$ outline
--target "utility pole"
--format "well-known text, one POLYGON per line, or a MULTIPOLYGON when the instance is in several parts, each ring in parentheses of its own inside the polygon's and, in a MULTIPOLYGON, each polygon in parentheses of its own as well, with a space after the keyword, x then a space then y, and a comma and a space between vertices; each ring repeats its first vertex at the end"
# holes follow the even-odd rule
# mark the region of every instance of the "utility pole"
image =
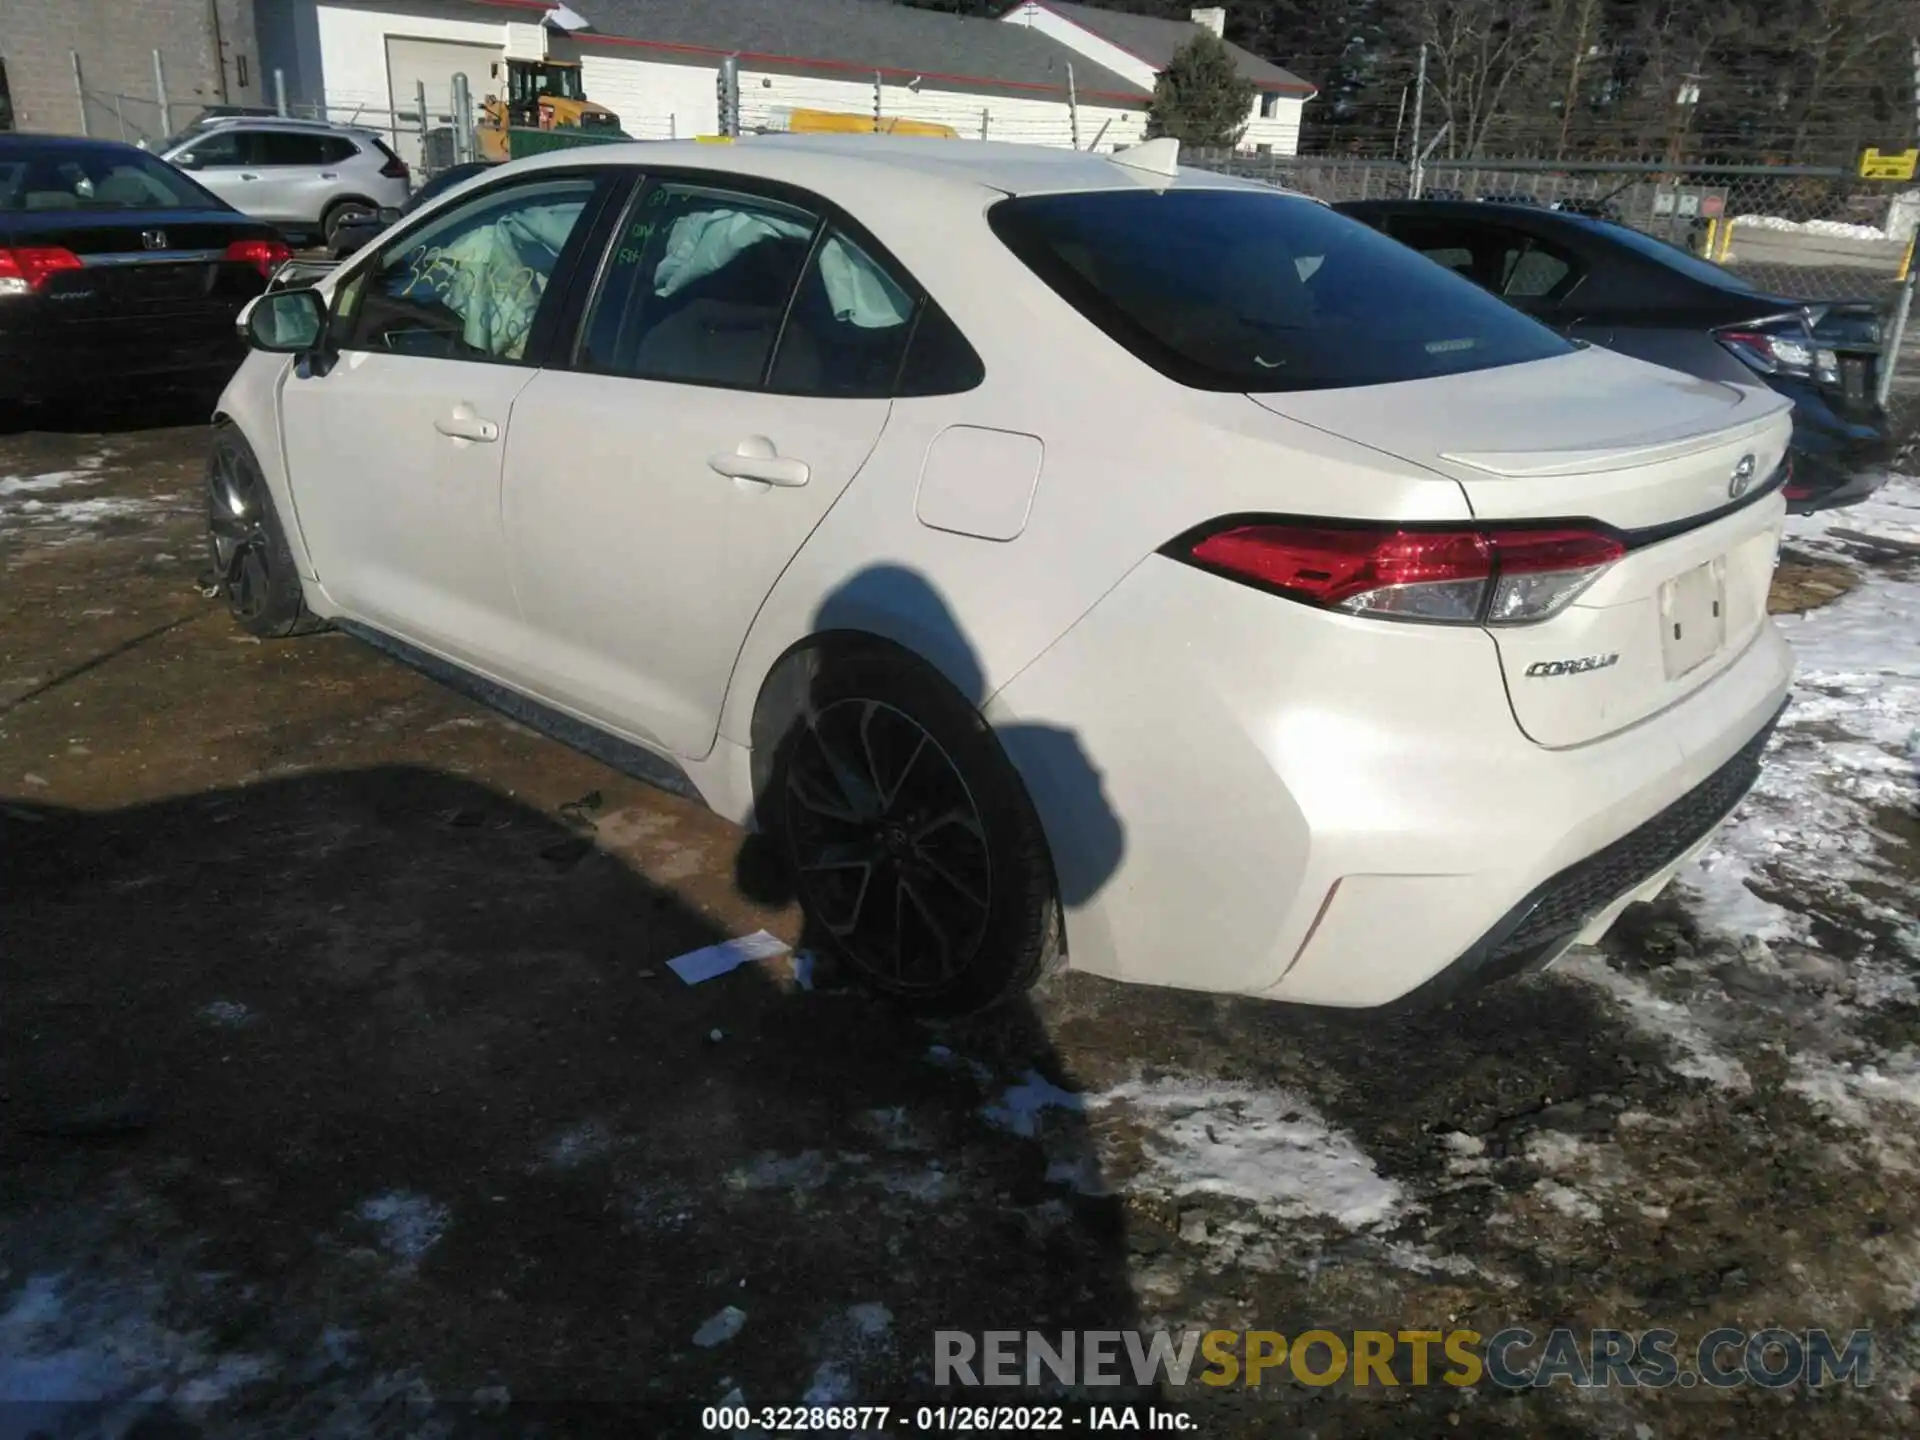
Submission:
POLYGON ((74 49, 70 55, 75 93, 79 111, 80 132, 84 136, 91 136, 88 114, 87 98, 79 53, 74 49))
POLYGON ((207 0, 208 32, 212 53, 211 57, 218 79, 218 93, 220 102, 224 104, 230 101, 226 70, 225 50, 219 11, 219 0, 207 0))
POLYGON ((1421 197, 1423 186, 1421 143, 1428 54, 1428 47, 1422 43, 1419 52, 1411 133, 1410 197, 1417 200, 1421 197))
POLYGON ((153 66, 157 101, 163 137, 170 137, 175 133, 172 121, 172 112, 167 87, 162 52, 157 48, 152 51, 153 66))
POLYGON ((1066 73, 1071 146, 1076 150, 1080 150, 1080 136, 1076 86, 1072 62, 1067 62, 1066 73))
POLYGON ((725 137, 736 138, 740 135, 740 94, 738 57, 729 55, 720 62, 717 83, 717 116, 720 134, 725 137))

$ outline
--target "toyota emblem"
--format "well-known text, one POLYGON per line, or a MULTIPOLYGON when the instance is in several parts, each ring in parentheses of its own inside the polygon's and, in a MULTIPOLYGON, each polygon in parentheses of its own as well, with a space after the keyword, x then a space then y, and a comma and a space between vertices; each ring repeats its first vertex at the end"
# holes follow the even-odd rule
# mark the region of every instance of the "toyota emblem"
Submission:
POLYGON ((168 248, 168 236, 164 230, 155 229, 141 231, 141 243, 146 250, 153 251, 164 250, 168 248))
POLYGON ((1754 455, 1750 453, 1742 456, 1735 467, 1727 488, 1729 497, 1737 499, 1746 493, 1753 483, 1757 467, 1754 455))

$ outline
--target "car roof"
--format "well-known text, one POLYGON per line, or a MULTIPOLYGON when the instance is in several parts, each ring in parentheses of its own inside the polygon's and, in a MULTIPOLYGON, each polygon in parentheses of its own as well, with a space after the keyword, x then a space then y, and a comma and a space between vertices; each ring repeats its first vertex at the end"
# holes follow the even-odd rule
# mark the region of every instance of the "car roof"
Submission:
POLYGON ((38 151, 43 151, 51 148, 108 152, 148 153, 129 143, 105 138, 31 132, 0 132, 0 153, 31 148, 38 151))
POLYGON ((189 129, 240 126, 256 128, 303 130, 363 136, 374 133, 367 127, 340 122, 284 116, 272 113, 264 114, 223 114, 200 117, 189 129))
MULTIPOLYGON (((1041 146, 932 137, 782 134, 746 137, 723 145, 690 141, 608 143, 591 146, 592 161, 650 167, 679 166, 788 182, 828 194, 857 186, 862 208, 887 203, 902 186, 922 195, 929 190, 990 190, 1012 195, 1169 188, 1256 191, 1317 203, 1281 187, 1182 165, 1172 177, 1129 168, 1109 154, 1041 146)), ((553 168, 578 165, 587 159, 579 148, 566 148, 514 163, 516 168, 553 168)))

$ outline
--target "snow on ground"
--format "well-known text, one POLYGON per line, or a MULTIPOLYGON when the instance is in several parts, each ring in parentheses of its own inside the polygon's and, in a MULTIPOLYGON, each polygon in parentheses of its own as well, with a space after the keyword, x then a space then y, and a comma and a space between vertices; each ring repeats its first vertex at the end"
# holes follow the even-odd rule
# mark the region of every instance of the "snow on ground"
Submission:
POLYGON ((1777 216, 1742 215, 1734 218, 1735 225, 1792 233, 1798 233, 1866 240, 1884 240, 1888 238, 1887 232, 1879 227, 1820 219, 1805 221, 1795 221, 1777 216))
MULTIPOLYGON (((1913 814, 1920 801, 1915 762, 1920 760, 1920 579, 1911 567, 1875 566, 1864 584, 1828 606, 1777 620, 1794 649, 1799 669, 1792 703, 1753 792, 1713 845, 1680 881, 1691 910, 1703 926, 1734 938, 1810 943, 1812 927, 1807 916, 1755 895, 1752 885, 1781 887, 1900 928, 1903 916, 1892 906, 1866 898, 1855 889, 1861 881, 1895 884, 1915 900, 1914 887, 1898 881, 1882 852, 1903 842, 1883 826, 1886 814, 1913 814)), ((1920 541, 1920 481, 1896 477, 1877 497, 1856 507, 1789 521, 1788 545, 1824 557, 1846 556, 1850 544, 1834 530, 1920 541)), ((1920 954, 1920 936, 1909 904, 1903 921, 1908 941, 1920 954)))
POLYGON ((211 1353, 207 1335, 177 1331, 156 1317, 163 1304, 159 1287, 130 1284, 118 1277, 104 1285, 66 1274, 30 1274, 0 1312, 0 1440, 25 1440, 36 1435, 73 1433, 75 1397, 89 1397, 97 1408, 87 1419, 100 1434, 123 1434, 153 1403, 167 1399, 186 1407, 213 1405, 278 1368, 269 1357, 211 1353))
POLYGON ((357 1209, 357 1217, 377 1229, 383 1246, 403 1270, 411 1270, 441 1238, 450 1222, 450 1213, 446 1207, 424 1196, 410 1192, 394 1192, 364 1201, 357 1209))
POLYGON ((1128 1082, 1086 1098, 1090 1109, 1106 1121, 1131 1122, 1143 1131, 1141 1166, 1125 1183, 1129 1190, 1175 1196, 1213 1195, 1244 1201, 1275 1218, 1326 1216, 1353 1230, 1389 1224, 1406 1204, 1400 1186, 1384 1176, 1351 1138, 1330 1126, 1303 1098, 1278 1090, 1257 1090, 1204 1080, 1166 1079, 1128 1082))
POLYGON ((1389 1225, 1405 1207, 1405 1197, 1350 1137, 1330 1126, 1304 1098, 1283 1090, 1251 1088, 1180 1076, 1128 1081, 1107 1090, 1082 1094, 1066 1091, 1030 1071, 981 1112, 990 1124, 1028 1138, 1042 1136, 1048 1111, 1091 1116, 1100 1141, 1099 1154, 1056 1156, 1048 1177, 1089 1193, 1122 1192, 1168 1198, 1212 1196, 1245 1202, 1270 1218, 1327 1217, 1354 1231, 1389 1225))

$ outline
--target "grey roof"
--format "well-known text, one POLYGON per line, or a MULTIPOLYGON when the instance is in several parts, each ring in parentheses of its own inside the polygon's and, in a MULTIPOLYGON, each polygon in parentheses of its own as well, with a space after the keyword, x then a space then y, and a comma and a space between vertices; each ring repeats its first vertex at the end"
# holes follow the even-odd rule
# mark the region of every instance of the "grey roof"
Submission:
MULTIPOLYGON (((1202 31, 1202 27, 1190 21, 1173 20, 1104 9, 1063 0, 1039 0, 1043 7, 1135 56, 1159 71, 1165 69, 1175 53, 1202 31)), ((1263 90, 1314 92, 1315 86, 1292 73, 1230 43, 1239 74, 1263 90)))
POLYGON ((774 64, 812 71, 845 72, 867 78, 878 69, 897 82, 917 75, 942 88, 1041 89, 1065 95, 1068 63, 1080 95, 1145 103, 1150 93, 1054 40, 1022 26, 898 5, 886 0, 566 0, 593 28, 574 37, 589 45, 597 36, 646 42, 668 51, 678 46, 689 60, 735 52, 764 66, 774 64))

